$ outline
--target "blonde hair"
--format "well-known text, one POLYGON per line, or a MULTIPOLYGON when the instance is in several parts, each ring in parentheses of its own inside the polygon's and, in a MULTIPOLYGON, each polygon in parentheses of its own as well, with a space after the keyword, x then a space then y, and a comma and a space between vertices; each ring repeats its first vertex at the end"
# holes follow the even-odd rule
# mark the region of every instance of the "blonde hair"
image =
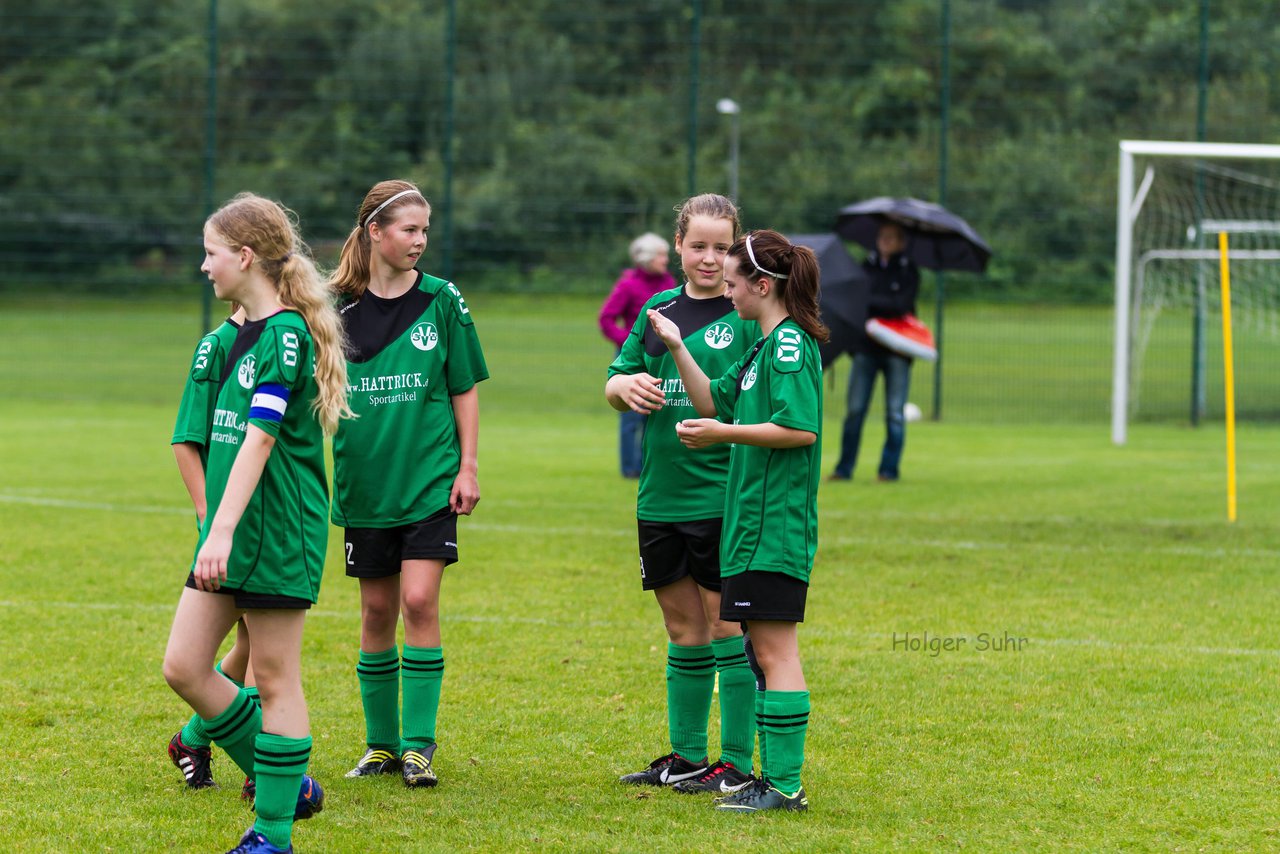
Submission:
POLYGON ((311 259, 309 249, 300 238, 294 213, 279 203, 250 193, 241 193, 209 217, 205 225, 232 248, 249 247, 254 251, 253 265, 275 285, 280 303, 287 308, 296 309, 303 317, 315 345, 315 378, 318 393, 311 407, 326 436, 334 434, 340 419, 354 417, 348 403, 344 331, 330 292, 311 259))
POLYGON ((629 246, 629 254, 633 263, 638 266, 647 264, 662 255, 666 255, 670 248, 668 242, 660 236, 652 232, 648 232, 634 239, 629 246))
POLYGON ((707 193, 692 197, 676 208, 677 214, 675 236, 682 241, 687 233, 691 218, 700 215, 716 219, 725 219, 731 221, 733 238, 738 236, 741 228, 738 209, 732 200, 717 194, 707 193))
POLYGON ((335 292, 359 298, 366 291, 371 276, 370 261, 372 246, 368 227, 376 222, 381 226, 392 220, 395 212, 406 206, 425 206, 429 215, 431 206, 416 185, 407 180, 381 181, 368 191, 357 212, 356 222, 341 251, 338 267, 329 279, 329 285, 335 292))

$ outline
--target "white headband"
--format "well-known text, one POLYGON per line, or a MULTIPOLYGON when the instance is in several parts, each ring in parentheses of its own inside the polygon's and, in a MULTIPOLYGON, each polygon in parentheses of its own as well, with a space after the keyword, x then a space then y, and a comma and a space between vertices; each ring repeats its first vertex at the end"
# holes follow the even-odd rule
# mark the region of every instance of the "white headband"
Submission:
POLYGON ((786 275, 781 274, 769 271, 761 267, 756 260, 751 244, 752 236, 749 234, 746 238, 745 242, 747 253, 752 264, 762 274, 778 279, 787 279, 786 275))
POLYGON ((379 213, 391 203, 405 196, 418 193, 420 191, 413 189, 404 190, 392 196, 386 200, 371 212, 364 220, 362 227, 367 227, 379 213))

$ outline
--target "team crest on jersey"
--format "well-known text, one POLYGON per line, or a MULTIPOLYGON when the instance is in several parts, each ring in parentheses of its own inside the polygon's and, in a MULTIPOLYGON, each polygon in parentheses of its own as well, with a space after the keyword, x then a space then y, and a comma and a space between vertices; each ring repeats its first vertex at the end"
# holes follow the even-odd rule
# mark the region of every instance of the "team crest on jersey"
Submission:
POLYGON ((729 346, 734 341, 734 334, 732 326, 724 322, 717 322, 707 329, 704 336, 705 342, 711 348, 717 350, 722 350, 729 346))
POLYGON ((753 361, 748 370, 743 376, 740 385, 740 389, 744 391, 750 389, 755 385, 757 378, 757 365, 753 361))
POLYGON ((793 364, 800 361, 802 356, 801 341, 801 334, 799 330, 786 328, 778 330, 777 342, 775 357, 779 363, 793 364))
POLYGON ((254 387, 254 381, 256 373, 256 357, 252 354, 248 354, 241 362, 238 368, 237 377, 239 384, 246 389, 250 389, 254 387))
POLYGON ((438 332, 433 323, 424 322, 417 325, 413 330, 411 334, 411 343, 418 349, 424 351, 429 351, 433 349, 437 346, 439 338, 438 332))

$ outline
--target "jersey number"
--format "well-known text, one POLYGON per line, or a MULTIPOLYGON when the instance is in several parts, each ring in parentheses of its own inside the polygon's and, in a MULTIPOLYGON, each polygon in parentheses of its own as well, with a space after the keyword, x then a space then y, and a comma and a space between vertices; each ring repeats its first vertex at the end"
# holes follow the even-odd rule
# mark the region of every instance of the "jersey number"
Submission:
POLYGON ((354 566, 353 556, 354 544, 350 542, 346 542, 347 562, 347 566, 354 566))
POLYGON ((282 358, 284 365, 291 367, 297 365, 299 340, 297 334, 292 332, 287 332, 282 335, 282 343, 285 349, 282 358))

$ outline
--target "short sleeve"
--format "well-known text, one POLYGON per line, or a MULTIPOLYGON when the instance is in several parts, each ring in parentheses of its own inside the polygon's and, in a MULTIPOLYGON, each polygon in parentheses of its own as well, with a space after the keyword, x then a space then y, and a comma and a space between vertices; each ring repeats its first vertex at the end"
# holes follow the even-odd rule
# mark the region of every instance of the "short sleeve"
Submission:
POLYGON ((608 378, 618 375, 631 375, 639 373, 646 369, 646 365, 643 341, 644 325, 648 323, 648 319, 643 308, 623 343, 617 356, 608 368, 608 378))
POLYGON ((222 355, 219 351, 221 345, 217 335, 209 334, 200 341, 194 353, 187 380, 185 384, 170 444, 189 442, 201 445, 207 445, 211 399, 217 390, 217 374, 223 361, 222 355))
POLYGON ((310 338, 308 333, 295 327, 281 325, 269 327, 258 344, 254 370, 254 392, 250 403, 249 422, 273 436, 278 436, 281 422, 290 403, 301 394, 306 381, 301 369, 311 366, 310 338))
POLYGON ((489 377, 486 363, 472 316, 459 289, 453 283, 447 283, 442 297, 448 300, 446 312, 450 326, 445 371, 445 378, 449 394, 453 396, 467 392, 479 382, 489 377))
POLYGON ((821 414, 819 405, 821 373, 817 358, 817 349, 811 338, 799 329, 784 327, 777 329, 772 354, 768 356, 770 406, 773 413, 769 421, 784 427, 819 433, 821 414))

